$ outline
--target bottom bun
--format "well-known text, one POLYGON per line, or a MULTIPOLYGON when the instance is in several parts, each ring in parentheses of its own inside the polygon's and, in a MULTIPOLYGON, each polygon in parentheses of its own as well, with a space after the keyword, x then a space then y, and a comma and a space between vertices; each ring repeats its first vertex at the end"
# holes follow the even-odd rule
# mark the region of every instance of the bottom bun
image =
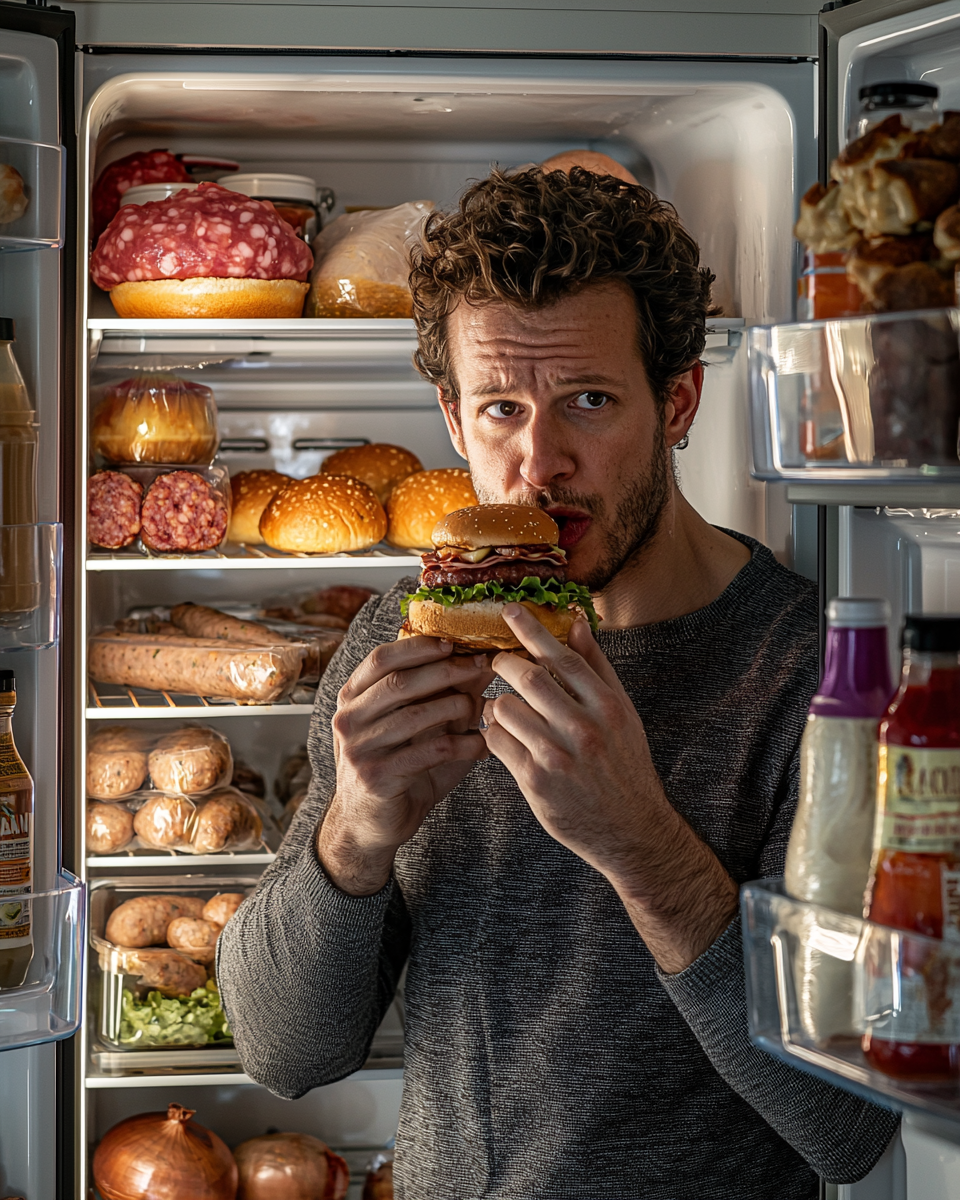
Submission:
POLYGON ((199 318, 222 319, 299 318, 309 284, 291 279, 269 280, 238 278, 197 277, 183 280, 176 279, 124 282, 112 288, 109 294, 117 314, 122 318, 168 319, 173 318, 199 318))
MULTIPOLYGON (((413 600, 409 606, 407 623, 410 635, 419 635, 443 638, 470 652, 518 649, 521 645, 502 616, 503 602, 487 600, 448 606, 429 600, 413 600)), ((522 603, 559 642, 566 644, 570 628, 583 612, 578 608, 565 608, 555 609, 528 601, 522 603)))

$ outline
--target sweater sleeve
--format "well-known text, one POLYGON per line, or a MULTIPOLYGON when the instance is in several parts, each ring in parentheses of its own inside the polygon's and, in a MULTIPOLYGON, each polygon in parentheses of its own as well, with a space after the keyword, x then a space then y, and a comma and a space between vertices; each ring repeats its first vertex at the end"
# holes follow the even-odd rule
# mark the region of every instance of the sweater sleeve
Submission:
MULTIPOLYGON (((707 950, 685 970, 672 976, 658 970, 659 980, 719 1074, 822 1177, 832 1183, 852 1183, 864 1178, 881 1156, 898 1128, 899 1115, 789 1066, 753 1045, 749 1038, 741 921, 739 915, 707 950)), ((778 810, 758 866, 759 877, 782 876, 788 839, 797 799, 799 755, 791 761, 778 810)))
POLYGON ((354 897, 340 891, 326 876, 316 852, 316 833, 334 792, 336 779, 331 728, 339 691, 359 663, 378 645, 394 638, 400 623, 398 595, 407 590, 402 583, 381 600, 371 600, 359 614, 323 676, 312 716, 308 747, 313 774, 309 790, 273 863, 264 873, 257 888, 228 923, 218 942, 217 975, 224 1005, 242 1065, 249 1076, 279 1096, 295 1099, 313 1088, 335 1081, 362 1067, 377 1028, 393 998, 409 950, 410 924, 400 889, 393 879, 374 896, 354 897))

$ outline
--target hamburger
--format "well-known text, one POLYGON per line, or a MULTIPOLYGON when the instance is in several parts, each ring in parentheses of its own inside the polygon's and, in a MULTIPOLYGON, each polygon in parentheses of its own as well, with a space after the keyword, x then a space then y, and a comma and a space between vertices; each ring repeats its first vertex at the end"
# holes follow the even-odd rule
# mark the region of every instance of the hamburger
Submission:
POLYGON ((559 528, 553 519, 542 510, 527 506, 502 504, 475 506, 456 510, 437 522, 432 534, 433 549, 423 555, 418 589, 401 602, 401 611, 406 620, 400 636, 422 635, 448 639, 460 653, 516 649, 522 647, 501 614, 504 604, 518 602, 527 607, 552 635, 565 644, 574 621, 584 615, 595 631, 598 621, 588 588, 567 580, 565 552, 558 547, 559 528))

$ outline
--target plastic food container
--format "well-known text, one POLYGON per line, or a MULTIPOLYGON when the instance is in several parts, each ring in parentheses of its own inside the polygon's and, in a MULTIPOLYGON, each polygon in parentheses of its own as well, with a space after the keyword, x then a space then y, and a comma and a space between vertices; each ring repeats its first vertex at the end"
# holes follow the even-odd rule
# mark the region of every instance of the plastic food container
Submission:
POLYGON ((200 184, 185 182, 159 182, 134 186, 128 189, 123 195, 120 202, 121 207, 128 204, 136 204, 140 205, 150 202, 165 200, 183 190, 196 190, 200 184))
POLYGON ((230 700, 254 704, 273 703, 287 696, 299 679, 307 649, 303 644, 258 645, 173 635, 123 633, 110 629, 90 637, 88 647, 89 676, 96 682, 177 694, 230 700))
POLYGON ((321 227, 323 213, 331 210, 335 202, 335 195, 330 188, 318 188, 312 178, 298 175, 256 172, 236 174, 219 180, 221 186, 248 196, 271 201, 281 217, 290 223, 300 238, 310 243, 321 227))
POLYGON ((90 976, 100 1038, 111 1047, 127 1050, 169 1050, 184 1047, 209 1047, 217 1050, 233 1043, 219 1000, 212 963, 199 963, 169 946, 130 947, 118 945, 107 939, 106 930, 111 913, 122 904, 142 898, 165 897, 178 901, 188 897, 204 903, 220 893, 250 894, 257 882, 253 877, 193 875, 97 880, 90 885, 90 941, 94 954, 90 976))

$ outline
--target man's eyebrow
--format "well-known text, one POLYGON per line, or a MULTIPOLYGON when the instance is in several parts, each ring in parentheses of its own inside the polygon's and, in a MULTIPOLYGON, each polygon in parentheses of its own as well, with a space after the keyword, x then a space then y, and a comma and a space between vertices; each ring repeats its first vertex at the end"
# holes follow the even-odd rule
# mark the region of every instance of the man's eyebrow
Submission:
MULTIPOLYGON (((609 387, 622 386, 622 382, 601 374, 587 374, 572 376, 562 376, 550 381, 553 386, 564 387, 576 386, 581 387, 609 387)), ((508 395, 516 390, 507 381, 500 380, 489 382, 470 389, 470 395, 479 398, 508 395)))

